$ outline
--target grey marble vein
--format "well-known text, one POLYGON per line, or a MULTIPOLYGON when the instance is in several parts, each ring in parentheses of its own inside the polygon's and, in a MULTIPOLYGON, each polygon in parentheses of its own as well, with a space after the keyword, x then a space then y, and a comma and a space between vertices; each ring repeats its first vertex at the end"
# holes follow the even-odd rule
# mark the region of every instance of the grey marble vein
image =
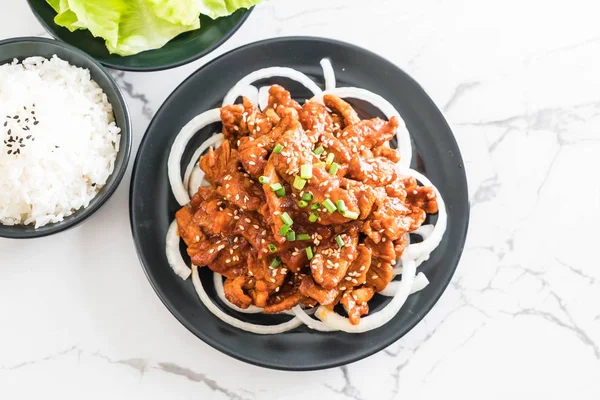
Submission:
POLYGON ((469 91, 473 89, 478 87, 481 83, 478 81, 474 81, 472 82, 468 82, 462 83, 458 85, 450 98, 447 102, 443 107, 443 112, 448 113, 457 102, 469 91))
POLYGON ((344 380, 344 386, 339 390, 334 388, 328 384, 324 385, 333 391, 355 400, 364 400, 359 390, 352 384, 349 373, 348 366, 343 366, 339 368, 342 372, 344 380))
POLYGON ((112 75, 119 86, 131 99, 140 101, 142 104, 142 113, 148 120, 152 119, 154 112, 150 106, 150 102, 146 95, 142 93, 136 91, 133 84, 125 80, 126 73, 123 71, 111 71, 112 75))
POLYGON ((182 367, 176 364, 167 362, 162 362, 157 364, 159 365, 153 368, 164 372, 184 377, 191 381, 204 383, 207 386, 213 391, 222 393, 232 400, 250 400, 255 398, 243 397, 222 386, 216 381, 207 377, 205 374, 199 373, 187 368, 182 367))

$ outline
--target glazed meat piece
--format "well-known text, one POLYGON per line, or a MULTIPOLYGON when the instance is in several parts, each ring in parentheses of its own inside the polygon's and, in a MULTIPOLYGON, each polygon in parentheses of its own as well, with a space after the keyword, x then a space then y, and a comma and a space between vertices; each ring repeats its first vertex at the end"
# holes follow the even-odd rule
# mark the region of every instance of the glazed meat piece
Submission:
POLYGON ((350 322, 355 325, 359 324, 361 316, 366 315, 369 311, 368 301, 375 295, 375 291, 371 286, 366 286, 359 289, 352 290, 345 292, 342 297, 341 302, 349 317, 350 322))
POLYGON ((335 95, 328 94, 323 97, 325 105, 339 115, 343 116, 343 122, 345 126, 350 126, 362 123, 358 115, 351 105, 335 95))

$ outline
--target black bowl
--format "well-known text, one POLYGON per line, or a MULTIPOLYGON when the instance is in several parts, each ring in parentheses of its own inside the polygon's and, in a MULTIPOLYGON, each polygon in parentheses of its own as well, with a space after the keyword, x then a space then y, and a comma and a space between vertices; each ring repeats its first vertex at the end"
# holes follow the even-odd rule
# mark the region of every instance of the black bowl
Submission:
POLYGON ((47 32, 55 38, 81 49, 93 57, 105 66, 115 69, 131 71, 158 71, 180 66, 193 61, 215 50, 234 34, 249 16, 252 9, 241 9, 229 16, 220 18, 214 20, 204 15, 200 17, 201 29, 183 33, 170 41, 160 49, 151 50, 129 56, 121 56, 109 53, 103 39, 94 37, 88 30, 71 31, 54 23, 55 11, 45 0, 28 0, 31 10, 47 32))
MULTIPOLYGON (((194 334, 213 347, 240 360, 266 367, 287 370, 312 370, 337 366, 358 360, 379 351, 399 339, 420 321, 434 305, 449 283, 461 255, 467 230, 469 211, 466 177, 459 149, 451 131, 439 110, 416 82, 390 62, 368 51, 349 44, 318 38, 280 38, 255 43, 233 50, 202 67, 181 84, 164 103, 153 119, 141 143, 133 171, 130 193, 130 219, 137 251, 148 278, 159 297, 176 318, 194 334), (257 69, 272 66, 292 67, 308 75, 323 87, 323 75, 319 62, 325 56, 332 60, 339 86, 357 86, 379 93, 396 107, 405 121, 413 139, 414 160, 413 167, 423 171, 438 188, 447 203, 448 225, 446 233, 440 245, 420 268, 430 280, 430 285, 420 292, 410 296, 399 313, 386 325, 366 333, 357 334, 316 332, 304 327, 280 335, 264 336, 249 333, 233 327, 216 318, 199 300, 190 281, 182 281, 169 267, 165 254, 165 234, 179 207, 172 194, 167 175, 167 161, 171 145, 182 126, 199 113, 218 106, 229 89, 242 77, 257 69)), ((220 127, 215 125, 199 131, 186 151, 181 165, 185 168, 194 150, 220 127)), ((291 90, 295 98, 302 99, 311 96, 302 86, 287 79, 273 78, 258 84, 279 83, 291 90)), ((200 268, 200 276, 209 296, 224 310, 231 311, 220 302, 213 288, 211 270, 200 268)), ((238 318, 259 323, 272 322, 282 316, 250 315, 231 312, 238 318)), ((389 300, 378 295, 372 303, 371 311, 376 312, 389 300)), ((358 107, 364 117, 374 113, 373 107, 358 107)))
POLYGON ((75 66, 88 69, 92 77, 104 91, 112 105, 117 125, 121 128, 121 141, 113 172, 105 185, 85 209, 80 209, 60 222, 46 225, 37 229, 32 226, 5 226, 0 224, 0 237, 17 238, 15 239, 43 237, 69 229, 86 219, 101 207, 111 196, 117 188, 126 170, 131 151, 132 141, 131 125, 128 108, 119 88, 109 73, 97 62, 83 52, 72 46, 55 40, 33 37, 26 37, 0 41, 0 65, 16 59, 21 61, 25 58, 33 56, 40 56, 49 58, 55 55, 75 66))

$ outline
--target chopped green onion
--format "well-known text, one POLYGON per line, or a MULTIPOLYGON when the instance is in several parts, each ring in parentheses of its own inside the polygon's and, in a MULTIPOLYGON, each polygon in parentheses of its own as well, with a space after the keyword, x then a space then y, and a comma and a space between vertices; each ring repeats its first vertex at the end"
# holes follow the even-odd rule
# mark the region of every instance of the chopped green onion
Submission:
POLYGON ((336 205, 328 198, 327 198, 322 203, 325 208, 331 213, 335 212, 337 209, 336 205))
POLYGON ((311 206, 311 210, 318 210, 321 206, 322 205, 318 202, 314 202, 311 206))
POLYGON ((312 165, 310 164, 304 164, 306 165, 302 165, 300 169, 300 177, 304 179, 308 179, 312 178, 312 165))
POLYGON ((286 235, 286 236, 287 241, 295 241, 296 239, 296 235, 294 231, 293 230, 289 230, 286 235))
POLYGON ((341 199, 336 202, 337 208, 338 211, 342 213, 343 213, 348 210, 343 200, 342 201, 341 199))
POLYGON ((278 197, 284 197, 286 194, 285 188, 281 187, 283 188, 280 189, 275 192, 278 197))
POLYGON ((313 252, 311 247, 307 247, 306 250, 307 257, 309 261, 313 258, 313 252))
POLYGON ((308 219, 309 221, 313 223, 317 221, 319 216, 319 214, 315 212, 314 212, 312 213, 311 213, 308 219))
POLYGON ((359 213, 357 212, 346 210, 347 211, 343 212, 343 216, 346 218, 355 220, 358 219, 359 215, 359 213))
POLYGON ((308 192, 302 195, 302 200, 306 201, 310 201, 314 198, 313 197, 312 193, 308 192))
POLYGON ((288 232, 290 230, 290 226, 288 225, 282 225, 282 226, 279 231, 279 233, 281 236, 285 236, 288 232))
POLYGON ((274 184, 270 184, 269 188, 270 186, 271 191, 276 192, 284 187, 279 183, 272 183, 274 184))
POLYGON ((330 152, 327 156, 326 159, 326 166, 328 166, 332 164, 334 160, 335 155, 334 154, 330 152))
POLYGON ((277 251, 277 247, 274 244, 270 243, 271 244, 267 244, 269 245, 267 246, 270 252, 273 253, 277 251))
POLYGON ((305 233, 300 234, 296 235, 296 240, 300 241, 304 240, 308 240, 310 239, 310 235, 305 233))
POLYGON ((287 226, 292 226, 294 222, 287 212, 284 212, 280 217, 284 224, 289 225, 287 226))
POLYGON ((273 152, 273 153, 278 154, 283 150, 283 146, 280 144, 278 144, 274 147, 273 152))
POLYGON ((273 260, 270 265, 270 268, 273 269, 277 268, 281 265, 281 261, 282 262, 280 258, 276 256, 273 260))
POLYGON ((299 202, 297 203, 300 208, 304 208, 308 206, 308 202, 307 202, 303 200, 299 200, 301 201, 297 201, 299 202))
POLYGON ((344 242, 340 235, 337 235, 335 239, 337 243, 340 248, 344 247, 344 242))
POLYGON ((265 176, 260 176, 258 179, 261 184, 266 184, 270 183, 270 178, 265 176))
POLYGON ((293 187, 298 190, 302 190, 306 184, 307 181, 299 176, 296 176, 293 183, 293 187))
POLYGON ((339 164, 333 162, 330 167, 329 171, 328 171, 330 175, 335 175, 337 172, 339 168, 339 164))
POLYGON ((321 146, 320 146, 314 150, 314 154, 317 155, 319 155, 323 153, 325 149, 321 146))

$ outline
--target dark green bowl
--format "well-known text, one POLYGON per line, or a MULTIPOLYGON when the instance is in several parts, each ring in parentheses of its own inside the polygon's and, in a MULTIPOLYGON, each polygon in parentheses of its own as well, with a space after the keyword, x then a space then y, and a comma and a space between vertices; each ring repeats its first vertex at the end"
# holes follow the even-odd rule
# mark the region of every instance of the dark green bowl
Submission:
POLYGON ((55 24, 54 19, 56 12, 47 4, 46 0, 28 0, 29 6, 46 31, 55 38, 63 41, 84 51, 107 67, 120 70, 135 71, 152 71, 163 70, 184 65, 205 55, 217 48, 236 32, 250 14, 251 10, 241 9, 230 16, 214 20, 204 15, 200 17, 201 29, 184 33, 173 39, 160 49, 152 50, 129 56, 121 56, 109 53, 105 46, 103 39, 94 37, 88 30, 81 30, 72 32, 55 24))

